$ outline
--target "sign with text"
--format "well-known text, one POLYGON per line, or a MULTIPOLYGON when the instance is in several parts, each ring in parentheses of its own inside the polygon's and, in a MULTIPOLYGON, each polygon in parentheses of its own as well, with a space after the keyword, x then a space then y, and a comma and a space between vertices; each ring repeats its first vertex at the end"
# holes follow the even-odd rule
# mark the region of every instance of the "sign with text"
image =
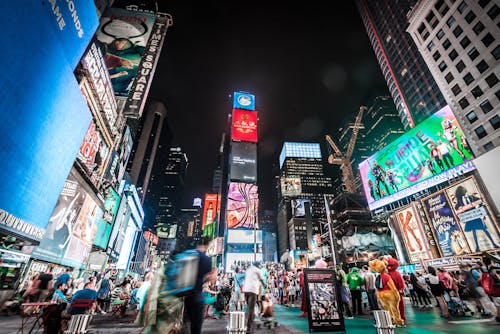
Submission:
POLYGON ((252 143, 240 142, 233 142, 231 146, 230 165, 230 179, 233 181, 240 181, 248 183, 252 183, 257 181, 257 148, 256 144, 252 143))
POLYGON ((401 233, 408 256, 411 263, 415 263, 431 258, 422 225, 418 217, 411 206, 410 206, 398 211, 395 215, 398 222, 401 233))
POLYGON ((232 122, 232 140, 241 141, 256 142, 258 141, 257 120, 258 122, 257 112, 240 109, 233 109, 232 122))
POLYGON ((340 294, 337 287, 335 273, 334 269, 313 269, 305 268, 303 273, 308 312, 309 332, 341 332, 345 331, 345 326, 342 312, 340 306, 340 294))

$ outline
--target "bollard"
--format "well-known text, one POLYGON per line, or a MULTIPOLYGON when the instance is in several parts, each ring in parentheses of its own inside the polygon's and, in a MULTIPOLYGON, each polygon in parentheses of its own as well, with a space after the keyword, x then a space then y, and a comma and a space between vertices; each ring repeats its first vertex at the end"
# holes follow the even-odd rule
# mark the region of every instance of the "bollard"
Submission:
POLYGON ((377 328, 377 334, 394 334, 394 330, 395 326, 392 324, 392 320, 389 312, 384 310, 376 310, 378 311, 373 311, 375 322, 374 326, 377 328))
POLYGON ((230 312, 229 322, 229 326, 227 327, 228 333, 233 334, 246 334, 245 312, 235 311, 234 312, 230 312))

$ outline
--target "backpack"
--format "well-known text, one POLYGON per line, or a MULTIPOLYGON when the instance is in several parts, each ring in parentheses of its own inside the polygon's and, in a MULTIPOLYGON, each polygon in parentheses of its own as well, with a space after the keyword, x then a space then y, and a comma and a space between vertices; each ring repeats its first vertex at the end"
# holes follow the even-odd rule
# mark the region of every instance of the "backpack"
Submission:
POLYGON ((381 275, 377 275, 376 279, 375 280, 375 288, 378 289, 382 289, 383 287, 383 283, 381 275))
POLYGON ((199 255, 198 251, 193 249, 184 251, 175 255, 172 262, 169 263, 166 268, 166 285, 165 289, 168 295, 179 297, 185 296, 193 292, 196 285, 198 273, 199 261, 199 255))
POLYGON ((488 271, 482 273, 480 280, 481 285, 488 296, 495 297, 500 297, 500 283, 495 281, 494 273, 493 275, 488 271))

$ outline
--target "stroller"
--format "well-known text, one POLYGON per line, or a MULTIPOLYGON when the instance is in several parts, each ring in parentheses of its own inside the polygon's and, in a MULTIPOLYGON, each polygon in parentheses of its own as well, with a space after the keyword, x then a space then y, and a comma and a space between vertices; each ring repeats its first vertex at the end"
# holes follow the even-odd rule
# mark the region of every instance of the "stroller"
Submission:
POLYGON ((447 295, 449 296, 446 298, 449 311, 450 315, 454 317, 471 317, 474 315, 474 311, 471 310, 464 301, 457 297, 447 295))
POLYGON ((262 296, 262 306, 260 315, 260 319, 261 321, 257 324, 257 328, 264 326, 270 329, 278 326, 278 324, 274 319, 274 306, 271 295, 270 293, 267 293, 262 296))

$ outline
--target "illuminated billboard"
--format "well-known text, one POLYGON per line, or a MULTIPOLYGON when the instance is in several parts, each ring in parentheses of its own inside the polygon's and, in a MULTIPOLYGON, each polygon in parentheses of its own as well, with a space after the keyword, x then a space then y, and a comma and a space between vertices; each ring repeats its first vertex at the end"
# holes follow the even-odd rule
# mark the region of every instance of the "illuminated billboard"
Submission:
POLYGON ((399 225, 399 227, 409 259, 411 263, 417 263, 421 260, 431 259, 429 248, 422 225, 418 216, 411 206, 395 212, 395 218, 399 225))
POLYGON ((233 181, 240 181, 249 183, 257 181, 257 148, 256 144, 252 143, 240 142, 233 142, 231 146, 230 165, 230 179, 233 181))
POLYGON ((281 168, 286 158, 290 157, 301 158, 315 158, 320 159, 322 158, 320 144, 318 143, 313 143, 291 142, 285 142, 283 146, 279 157, 280 167, 281 168))
POLYGON ((472 156, 463 133, 457 121, 450 108, 446 106, 372 156, 361 163, 359 167, 365 193, 371 210, 378 208, 427 188, 446 181, 460 174, 468 172, 476 168, 470 160, 472 156))
POLYGON ((430 225, 432 226, 435 238, 441 251, 441 255, 445 257, 462 255, 470 252, 467 242, 460 225, 454 215, 444 192, 438 192, 423 200, 424 207, 428 217, 430 225))
POLYGON ((500 248, 500 239, 498 231, 498 227, 495 223, 492 215, 482 193, 479 189, 473 177, 472 177, 445 189, 451 204, 452 209, 456 216, 465 235, 472 253, 489 250, 495 248, 500 248))
POLYGON ((238 109, 255 110, 255 96, 251 94, 242 92, 234 92, 233 103, 233 108, 238 109))
POLYGON ((292 199, 291 201, 292 215, 295 217, 305 217, 306 215, 306 209, 305 202, 309 203, 309 212, 312 212, 309 199, 292 199))
POLYGON ((203 213, 202 226, 203 236, 207 236, 214 237, 216 232, 217 220, 217 215, 218 217, 217 211, 219 206, 218 195, 216 194, 206 194, 204 203, 203 208, 203 213))
POLYGON ((257 116, 257 112, 240 109, 233 109, 232 124, 232 140, 241 141, 256 142, 258 141, 257 116))
POLYGON ((229 186, 227 208, 227 215, 226 220, 227 224, 227 228, 252 228, 257 227, 258 201, 258 188, 255 184, 231 182, 229 186))
POLYGON ((73 72, 90 41, 98 25, 98 21, 93 1, 73 1, 69 2, 31 1, 23 2, 7 1, 2 3, 2 30, 6 37, 5 46, 0 56, 4 65, 0 82, 0 109, 3 114, 0 130, 0 168, 3 177, 0 188, 0 228, 36 241, 42 238, 53 209, 73 163, 91 119, 91 115, 73 72), (53 14, 57 7, 58 15, 53 14))
POLYGON ((109 8, 101 18, 101 23, 96 33, 97 40, 101 43, 101 47, 105 55, 105 60, 109 73, 115 94, 118 96, 128 97, 133 81, 137 74, 141 60, 144 54, 155 20, 155 15, 152 13, 133 11, 117 8, 109 8))
POLYGON ((251 243, 249 244, 258 243, 262 243, 263 238, 263 234, 262 230, 246 229, 229 229, 227 236, 227 243, 235 243, 240 244, 251 243))
POLYGON ((91 182, 96 186, 98 185, 100 178, 104 173, 105 160, 109 150, 95 124, 93 120, 88 129, 78 153, 77 158, 80 162, 91 182))
POLYGON ((281 188, 282 196, 299 196, 302 192, 302 186, 300 177, 282 177, 280 181, 281 181, 281 188))
POLYGON ((126 170, 127 165, 133 145, 133 141, 130 130, 128 126, 126 126, 124 132, 121 143, 119 149, 119 164, 118 177, 118 181, 122 180, 126 170))
POLYGON ((93 244, 103 249, 106 249, 113 227, 113 222, 119 207, 120 201, 120 197, 113 188, 109 187, 107 193, 106 198, 104 204, 104 213, 102 218, 98 225, 96 234, 94 239, 93 244))

